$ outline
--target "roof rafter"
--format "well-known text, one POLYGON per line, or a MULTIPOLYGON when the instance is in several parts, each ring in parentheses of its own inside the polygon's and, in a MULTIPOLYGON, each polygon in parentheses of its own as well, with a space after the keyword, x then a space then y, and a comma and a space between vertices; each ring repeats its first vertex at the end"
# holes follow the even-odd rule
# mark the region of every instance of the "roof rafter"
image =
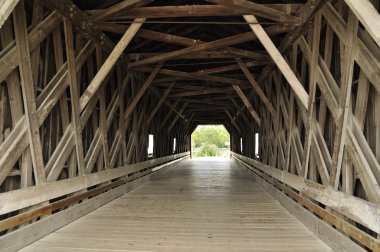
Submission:
POLYGON ((255 3, 245 0, 206 0, 206 1, 215 3, 229 7, 233 9, 237 7, 244 8, 251 10, 251 15, 255 15, 263 17, 272 20, 276 21, 280 23, 296 24, 299 22, 299 18, 288 14, 284 12, 270 8, 261 4, 255 3))
MULTIPOLYGON (((109 16, 106 18, 94 18, 94 20, 116 20, 136 18, 159 18, 178 17, 182 17, 225 16, 237 16, 247 14, 255 14, 260 16, 262 12, 251 8, 243 7, 231 8, 220 5, 185 5, 181 6, 162 6, 144 7, 136 8, 132 10, 122 13, 121 15, 109 16)), ((296 4, 260 4, 264 9, 277 13, 279 17, 283 16, 291 16, 282 11, 288 8, 296 10, 302 5, 296 4)), ((99 9, 94 11, 90 11, 91 15, 95 15, 102 12, 99 9)), ((295 21, 297 21, 293 18, 288 18, 290 24, 295 21)))
MULTIPOLYGON (((249 32, 240 34, 227 37, 209 42, 198 44, 182 49, 165 53, 148 58, 138 61, 130 63, 128 67, 133 68, 145 65, 150 64, 161 61, 165 61, 176 58, 182 56, 191 54, 207 50, 213 49, 217 49, 230 46, 257 39, 256 35, 249 32)), ((277 25, 266 28, 266 31, 270 34, 275 34, 282 33, 290 29, 288 27, 281 25, 277 25)))

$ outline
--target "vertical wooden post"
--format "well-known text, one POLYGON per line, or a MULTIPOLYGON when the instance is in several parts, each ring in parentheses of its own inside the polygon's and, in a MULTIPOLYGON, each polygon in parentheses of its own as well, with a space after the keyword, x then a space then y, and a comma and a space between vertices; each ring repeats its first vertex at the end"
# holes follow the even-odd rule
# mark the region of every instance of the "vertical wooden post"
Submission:
MULTIPOLYGON (((7 88, 8 94, 11 99, 9 99, 12 121, 12 125, 15 126, 18 121, 22 119, 23 115, 22 93, 21 89, 20 80, 17 71, 12 71, 6 79, 7 84, 7 88)), ((27 187, 32 185, 33 167, 31 156, 30 147, 28 146, 22 156, 21 165, 21 174, 20 187, 22 188, 27 187)), ((12 34, 12 23, 10 18, 4 24, 1 30, 1 43, 4 48, 14 41, 14 38, 12 34)), ((5 92, 2 94, 5 95, 5 92)))
POLYGON ((28 42, 24 6, 23 2, 20 2, 16 7, 13 16, 15 31, 16 43, 18 54, 23 57, 19 57, 19 66, 24 107, 26 120, 28 127, 27 127, 29 142, 32 158, 33 167, 35 180, 37 185, 45 183, 46 180, 45 173, 39 126, 36 107, 35 92, 33 81, 33 77, 31 65, 31 61, 28 42))
POLYGON ((126 151, 125 132, 126 124, 124 119, 125 105, 125 92, 126 84, 128 84, 130 77, 129 73, 128 75, 127 75, 123 78, 122 64, 118 64, 117 67, 117 80, 119 100, 119 131, 121 139, 122 149, 122 156, 123 164, 127 165, 126 164, 126 155, 127 155, 126 151))
POLYGON ((330 185, 337 189, 339 183, 339 179, 342 165, 344 145, 345 143, 347 121, 350 107, 349 104, 351 100, 351 90, 353 77, 354 59, 354 54, 355 56, 357 46, 356 46, 358 26, 358 20, 352 12, 349 12, 349 16, 347 29, 348 39, 348 44, 345 49, 344 60, 345 63, 343 67, 344 70, 342 78, 342 84, 340 90, 340 95, 338 111, 339 116, 337 120, 336 135, 335 133, 332 163, 332 168, 330 180, 330 185))
MULTIPOLYGON (((106 112, 105 91, 105 86, 103 82, 99 88, 98 94, 100 107, 99 126, 100 127, 101 135, 103 150, 104 161, 105 165, 105 169, 109 169, 110 167, 110 161, 108 143, 107 128, 106 123, 107 119, 106 112)), ((102 52, 99 44, 96 47, 96 55, 97 67, 98 71, 101 68, 102 64, 102 52)), ((118 84, 122 86, 122 83, 118 84)), ((120 93, 119 96, 121 95, 120 93)))
MULTIPOLYGON (((308 175, 309 162, 311 145, 313 134, 314 121, 316 120, 315 102, 316 84, 317 80, 318 62, 320 42, 321 19, 321 15, 320 13, 315 16, 314 21, 313 33, 312 42, 312 51, 310 67, 309 93, 308 112, 308 122, 306 126, 306 138, 304 150, 304 154, 302 166, 303 176, 306 178, 308 175)), ((324 181, 325 184, 329 181, 324 181)), ((312 167, 315 168, 315 166, 312 167)))
POLYGON ((83 151, 82 135, 82 131, 80 123, 80 117, 79 100, 80 96, 79 91, 79 87, 77 81, 76 71, 75 64, 75 55, 73 41, 72 25, 68 19, 64 17, 64 24, 66 51, 67 59, 68 71, 70 86, 71 101, 72 113, 72 125, 74 130, 75 146, 77 159, 78 171, 78 175, 80 176, 85 174, 84 156, 83 151))

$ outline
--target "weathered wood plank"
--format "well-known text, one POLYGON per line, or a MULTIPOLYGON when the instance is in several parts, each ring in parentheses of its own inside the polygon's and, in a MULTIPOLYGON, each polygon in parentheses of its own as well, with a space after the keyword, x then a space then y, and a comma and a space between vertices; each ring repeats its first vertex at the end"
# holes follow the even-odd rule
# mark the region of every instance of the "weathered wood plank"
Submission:
POLYGON ((277 114, 273 106, 262 90, 260 86, 254 78, 253 76, 244 62, 240 59, 236 59, 237 63, 257 93, 261 99, 264 104, 272 115, 274 118, 277 114))
POLYGON ((332 187, 321 185, 306 179, 277 169, 241 155, 234 153, 233 155, 252 166, 280 181, 303 193, 325 205, 368 227, 376 232, 380 232, 380 220, 379 209, 377 204, 363 200, 359 198, 345 194, 332 188, 332 187), (353 204, 357 207, 352 208, 353 204))
POLYGON ((103 81, 109 73, 118 59, 122 54, 124 50, 128 45, 134 36, 142 25, 145 19, 136 19, 134 23, 132 23, 121 39, 119 41, 101 67, 93 79, 84 92, 80 100, 80 110, 82 110, 88 103, 91 98, 96 92, 103 81))
POLYGON ((258 22, 256 18, 252 15, 243 15, 246 21, 266 49, 269 55, 270 55, 277 66, 279 68, 298 98, 306 109, 308 108, 308 101, 309 97, 307 93, 304 88, 279 51, 273 43, 270 38, 266 32, 258 22))
POLYGON ((242 7, 251 10, 251 15, 255 15, 266 18, 267 19, 276 21, 280 23, 297 24, 299 23, 299 18, 295 17, 284 12, 282 12, 260 4, 251 2, 246 0, 236 0, 232 1, 226 0, 208 0, 206 1, 211 2, 226 6, 231 8, 242 7))
POLYGON ((148 181, 153 177, 165 170, 175 166, 179 162, 188 158, 188 155, 159 166, 150 174, 144 173, 129 177, 133 181, 110 190, 91 199, 86 200, 83 202, 53 215, 46 217, 39 221, 1 237, 0 238, 0 249, 4 251, 16 251, 37 240, 42 238, 52 232, 70 223, 116 198, 134 189, 138 186, 148 181))
POLYGON ((251 103, 243 92, 239 86, 235 85, 233 85, 233 87, 247 108, 251 115, 255 120, 260 127, 261 123, 261 119, 258 114, 254 109, 251 103))
POLYGON ((33 82, 33 78, 29 48, 27 41, 27 31, 23 1, 16 6, 13 18, 17 50, 19 55, 23 55, 23 58, 19 57, 19 63, 22 93, 24 105, 25 117, 27 125, 27 129, 29 142, 33 165, 34 177, 37 185, 45 183, 46 179, 45 174, 41 142, 37 112, 35 94, 35 88, 33 82))
POLYGON ((161 107, 162 105, 165 101, 167 97, 176 83, 174 82, 172 82, 169 87, 165 90, 164 94, 160 97, 160 99, 157 103, 153 110, 149 115, 147 121, 148 126, 153 119, 156 114, 161 107))
MULTIPOLYGON (((228 37, 221 39, 205 43, 198 44, 187 48, 162 54, 138 61, 130 63, 128 67, 135 68, 143 65, 155 63, 161 61, 165 61, 182 56, 191 54, 202 51, 221 48, 257 39, 257 38, 254 34, 247 32, 249 33, 245 33, 228 37)), ((281 26, 272 26, 265 29, 270 34, 275 34, 282 33, 288 29, 281 26)))
MULTIPOLYGON (((48 16, 33 29, 28 35, 27 39, 29 46, 29 51, 33 52, 44 39, 62 22, 62 16, 56 11, 54 11, 48 16)), ((15 45, 9 50, 4 49, 0 54, 0 69, 3 69, 0 72, 0 81, 3 81, 18 65, 19 60, 17 50, 15 45)))
POLYGON ((164 63, 160 63, 156 65, 153 70, 149 76, 146 80, 141 87, 139 91, 128 106, 125 112, 125 120, 129 117, 135 107, 149 87, 156 76, 159 72, 163 64, 164 63))
POLYGON ((380 23, 380 17, 379 13, 375 8, 372 3, 368 0, 345 0, 345 1, 350 8, 355 14, 356 16, 364 26, 368 32, 369 32, 379 47, 380 47, 380 29, 379 31, 380 23))
POLYGON ((135 8, 142 6, 149 3, 153 1, 154 0, 124 0, 111 6, 106 9, 100 11, 94 12, 92 14, 91 20, 94 21, 104 20, 109 18, 112 17, 116 17, 123 13, 128 12, 134 9, 135 8))
POLYGON ((112 180, 113 179, 118 178, 148 167, 165 163, 188 155, 188 152, 146 161, 137 164, 129 165, 91 174, 64 180, 57 181, 50 183, 46 183, 42 185, 8 192, 0 194, 1 202, 7 202, 7 204, 0 205, 0 214, 4 214, 23 208, 37 204, 48 200, 79 191, 88 187, 112 180))
POLYGON ((80 112, 79 103, 80 93, 75 66, 75 54, 73 40, 73 35, 71 22, 66 18, 64 18, 64 23, 65 41, 67 61, 68 75, 70 90, 71 100, 72 118, 72 126, 74 130, 75 147, 77 160, 78 170, 78 175, 81 176, 85 174, 85 169, 83 148, 82 137, 82 130, 80 122, 80 112))
POLYGON ((13 0, 9 1, 5 0, 2 0, 0 3, 0 28, 1 28, 7 19, 11 14, 16 5, 18 4, 19 0, 13 0))
POLYGON ((345 140, 346 134, 346 130, 350 106, 351 99, 354 64, 354 56, 357 49, 356 48, 358 25, 358 21, 354 15, 350 11, 348 22, 347 32, 349 35, 347 45, 345 49, 344 60, 342 83, 340 89, 339 101, 338 110, 337 126, 335 134, 334 143, 332 163, 332 168, 330 178, 330 185, 336 188, 339 186, 339 180, 343 158, 345 140))
MULTIPOLYGON (((253 11, 252 8, 248 8, 235 6, 235 8, 232 8, 220 5, 179 5, 177 6, 163 6, 141 7, 122 13, 118 15, 111 16, 106 19, 111 20, 115 20, 127 18, 157 18, 180 17, 217 16, 240 16, 246 14, 252 14, 253 11)), ((297 12, 301 5, 298 4, 259 4, 265 8, 272 9, 273 12, 277 10, 279 14, 285 13, 286 9, 291 9, 297 12)), ((89 11, 94 18, 104 10, 92 10, 89 11)), ((290 23, 294 23, 295 19, 291 17, 290 23)))

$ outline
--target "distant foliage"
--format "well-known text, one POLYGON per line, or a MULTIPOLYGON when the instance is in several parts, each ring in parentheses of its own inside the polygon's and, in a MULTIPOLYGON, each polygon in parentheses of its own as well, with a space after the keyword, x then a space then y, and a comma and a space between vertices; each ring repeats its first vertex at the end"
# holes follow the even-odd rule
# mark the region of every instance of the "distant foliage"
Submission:
POLYGON ((202 147, 202 143, 216 146, 219 148, 225 148, 229 147, 230 137, 230 136, 226 129, 222 125, 219 125, 215 126, 198 126, 196 130, 193 132, 192 137, 192 144, 194 148, 198 148, 202 147))
POLYGON ((219 148, 215 145, 210 144, 206 143, 204 144, 203 144, 198 152, 196 152, 195 156, 200 157, 207 157, 216 156, 220 156, 220 152, 219 148))
POLYGON ((203 157, 222 156, 227 150, 229 148, 230 136, 224 126, 198 126, 196 130, 192 133, 192 145, 195 158, 196 157, 203 157))

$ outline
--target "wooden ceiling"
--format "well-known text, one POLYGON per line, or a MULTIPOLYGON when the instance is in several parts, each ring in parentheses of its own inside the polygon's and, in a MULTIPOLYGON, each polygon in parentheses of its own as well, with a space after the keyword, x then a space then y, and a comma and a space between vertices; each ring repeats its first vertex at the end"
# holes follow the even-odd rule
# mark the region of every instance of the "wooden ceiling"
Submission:
POLYGON ((200 123, 223 123, 226 118, 232 118, 240 113, 243 109, 247 108, 257 124, 260 120, 255 110, 260 106, 265 106, 272 112, 273 108, 263 91, 265 83, 261 80, 257 80, 264 68, 273 61, 241 15, 255 15, 258 21, 268 34, 275 45, 279 46, 284 37, 301 25, 300 13, 305 1, 283 1, 213 0, 169 1, 158 0, 120 1, 115 0, 103 1, 96 0, 88 1, 78 1, 73 2, 81 9, 88 14, 87 21, 93 29, 103 32, 116 44, 132 22, 136 22, 137 17, 145 21, 143 25, 127 48, 124 53, 130 61, 128 70, 149 74, 156 63, 162 62, 163 66, 152 83, 159 95, 163 95, 167 87, 171 89, 166 98, 174 102, 179 99, 187 104, 183 112, 184 117, 200 123))

